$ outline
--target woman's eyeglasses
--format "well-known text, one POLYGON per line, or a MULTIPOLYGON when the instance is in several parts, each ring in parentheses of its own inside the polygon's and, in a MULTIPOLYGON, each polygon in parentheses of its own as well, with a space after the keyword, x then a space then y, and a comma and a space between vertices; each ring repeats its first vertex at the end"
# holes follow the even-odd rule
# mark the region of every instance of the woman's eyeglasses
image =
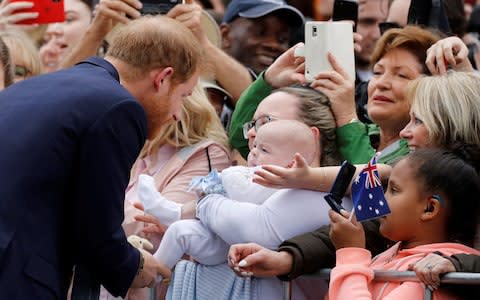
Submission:
POLYGON ((277 118, 267 115, 265 115, 246 123, 243 126, 243 134, 245 139, 248 139, 247 133, 254 127, 257 131, 261 126, 274 120, 277 120, 277 118))

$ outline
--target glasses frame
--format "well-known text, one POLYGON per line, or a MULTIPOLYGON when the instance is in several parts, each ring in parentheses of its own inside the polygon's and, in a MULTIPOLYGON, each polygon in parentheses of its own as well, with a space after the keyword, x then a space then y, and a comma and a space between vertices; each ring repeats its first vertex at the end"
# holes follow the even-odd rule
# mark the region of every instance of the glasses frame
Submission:
POLYGON ((277 120, 279 119, 270 115, 264 115, 259 117, 258 118, 243 124, 242 128, 243 130, 243 135, 245 139, 248 139, 248 131, 255 127, 256 132, 262 125, 263 125, 272 121, 277 120), (262 120, 262 123, 258 122, 262 120))

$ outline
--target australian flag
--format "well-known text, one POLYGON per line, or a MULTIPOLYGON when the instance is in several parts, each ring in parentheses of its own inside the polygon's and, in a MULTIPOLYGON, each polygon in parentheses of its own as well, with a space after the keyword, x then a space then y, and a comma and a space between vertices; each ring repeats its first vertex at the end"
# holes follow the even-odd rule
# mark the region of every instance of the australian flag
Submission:
POLYGON ((391 212, 386 201, 376 165, 376 154, 363 170, 355 179, 351 186, 352 200, 354 205, 355 213, 357 221, 362 221, 377 218, 388 214, 391 212))

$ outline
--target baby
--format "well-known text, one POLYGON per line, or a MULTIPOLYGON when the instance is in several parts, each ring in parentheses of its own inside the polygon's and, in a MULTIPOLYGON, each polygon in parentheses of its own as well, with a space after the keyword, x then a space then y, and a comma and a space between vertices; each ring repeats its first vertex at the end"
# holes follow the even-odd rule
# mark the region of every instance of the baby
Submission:
MULTIPOLYGON (((261 204, 278 190, 262 186, 252 182, 252 177, 255 167, 265 164, 273 164, 286 167, 291 164, 294 154, 299 152, 309 164, 318 156, 317 149, 317 139, 312 130, 306 125, 298 121, 290 120, 277 120, 260 126, 248 159, 248 167, 240 166, 229 167, 218 174, 221 181, 220 188, 216 187, 217 192, 221 192, 228 198, 242 202, 249 202, 253 204, 261 204)), ((182 218, 181 205, 168 200, 161 196, 154 186, 153 178, 147 175, 141 175, 139 179, 139 197, 143 204, 146 212, 153 215, 166 225, 170 225, 166 231, 159 247, 154 256, 169 267, 173 267, 184 254, 190 255, 199 263, 210 265, 218 264, 226 261, 229 245, 198 220, 178 220, 182 218)))

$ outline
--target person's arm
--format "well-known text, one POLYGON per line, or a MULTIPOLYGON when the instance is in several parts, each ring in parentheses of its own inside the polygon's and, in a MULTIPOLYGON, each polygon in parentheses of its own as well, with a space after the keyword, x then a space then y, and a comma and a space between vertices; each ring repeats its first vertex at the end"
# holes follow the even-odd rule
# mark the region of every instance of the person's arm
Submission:
POLYGON ((125 24, 129 22, 127 15, 131 18, 136 18, 140 17, 140 12, 138 11, 142 6, 141 2, 137 0, 101 0, 96 9, 96 15, 81 39, 60 63, 63 69, 74 65, 85 58, 96 55, 104 39, 117 23, 125 24))
MULTIPOLYGON (((272 165, 264 165, 259 169, 255 170, 253 182, 269 187, 276 188, 295 188, 315 190, 325 192, 329 191, 339 171, 340 166, 314 167, 310 167, 302 156, 297 153, 294 157, 294 164, 288 168, 272 165)), ((384 164, 376 164, 382 181, 386 181, 390 175, 391 170, 391 166, 384 164)), ((356 169, 356 174, 357 176, 366 165, 355 165, 356 169)), ((350 194, 349 189, 346 193, 350 194)))
MULTIPOLYGON (((285 241, 279 246, 278 251, 285 251, 290 253, 293 257, 291 271, 278 277, 283 280, 290 280, 302 275, 314 272, 321 268, 332 268, 335 264, 335 248, 329 236, 330 226, 328 225, 311 232, 306 233, 285 241)), ((379 224, 377 220, 367 221, 362 223, 365 232, 366 242, 366 247, 374 256, 388 248, 390 241, 381 236, 378 230, 379 224)))
POLYGON ((208 64, 212 67, 216 79, 224 89, 228 91, 232 96, 235 104, 243 92, 252 82, 252 78, 247 68, 214 44, 209 40, 203 30, 201 23, 201 18, 203 13, 200 5, 195 4, 181 4, 177 5, 168 12, 166 15, 181 22, 192 31, 199 41, 200 45, 204 50, 208 64))
POLYGON ((358 121, 354 121, 344 125, 336 129, 337 138, 337 142, 340 154, 341 157, 353 164, 360 164, 367 163, 372 158, 376 151, 371 145, 368 133, 368 125, 362 123, 358 121))
POLYGON ((78 153, 79 161, 76 167, 76 179, 72 194, 71 214, 70 218, 73 228, 72 234, 79 258, 79 262, 87 266, 106 289, 113 295, 125 295, 128 289, 132 284, 137 287, 148 285, 156 275, 156 268, 155 261, 147 254, 143 255, 144 264, 139 273, 140 257, 140 252, 127 242, 126 237, 121 225, 124 217, 124 207, 125 189, 127 185, 131 167, 143 145, 146 133, 146 124, 143 110, 138 102, 131 100, 122 102, 112 107, 102 115, 83 133, 78 153))

